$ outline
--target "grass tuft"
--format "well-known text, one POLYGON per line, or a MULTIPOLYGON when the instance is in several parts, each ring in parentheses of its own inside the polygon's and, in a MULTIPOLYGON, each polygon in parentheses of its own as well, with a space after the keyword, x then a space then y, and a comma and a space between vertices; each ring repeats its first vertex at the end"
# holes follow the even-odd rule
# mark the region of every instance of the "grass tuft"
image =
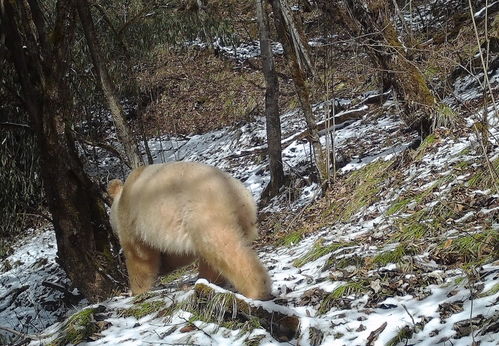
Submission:
POLYGON ((416 253, 414 248, 411 247, 406 244, 399 244, 394 250, 388 251, 383 252, 375 256, 372 261, 375 264, 379 266, 385 266, 390 263, 394 263, 396 264, 400 262, 406 256, 414 255, 416 253))
POLYGON ((59 346, 71 344, 79 344, 87 340, 92 334, 96 333, 99 329, 95 322, 94 314, 100 311, 101 305, 96 307, 86 308, 74 314, 65 322, 60 336, 48 344, 52 346, 59 346))
POLYGON ((354 281, 343 284, 338 287, 326 296, 320 304, 318 309, 318 313, 322 315, 326 313, 333 307, 337 301, 350 295, 356 295, 364 293, 368 291, 369 286, 369 282, 366 280, 362 280, 360 281, 354 281))
POLYGON ((303 256, 297 259, 293 262, 294 266, 298 267, 302 267, 302 266, 323 256, 342 248, 354 245, 354 243, 348 242, 336 243, 332 243, 328 245, 323 245, 323 239, 320 239, 314 243, 313 248, 307 253, 303 256))

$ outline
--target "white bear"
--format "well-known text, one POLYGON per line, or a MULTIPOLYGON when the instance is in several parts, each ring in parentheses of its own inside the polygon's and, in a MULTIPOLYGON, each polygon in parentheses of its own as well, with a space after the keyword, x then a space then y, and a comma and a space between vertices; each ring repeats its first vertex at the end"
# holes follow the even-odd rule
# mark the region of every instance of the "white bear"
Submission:
POLYGON ((241 293, 251 299, 270 299, 271 282, 267 271, 248 244, 257 237, 256 222, 256 205, 250 193, 241 182, 215 167, 195 162, 176 162, 140 167, 132 171, 124 183, 116 179, 109 182, 108 193, 113 199, 110 216, 112 228, 117 233, 126 258, 126 263, 132 294, 139 294, 148 290, 152 287, 160 271, 164 274, 199 259, 199 270, 200 276, 212 282, 222 283, 224 277, 241 293))

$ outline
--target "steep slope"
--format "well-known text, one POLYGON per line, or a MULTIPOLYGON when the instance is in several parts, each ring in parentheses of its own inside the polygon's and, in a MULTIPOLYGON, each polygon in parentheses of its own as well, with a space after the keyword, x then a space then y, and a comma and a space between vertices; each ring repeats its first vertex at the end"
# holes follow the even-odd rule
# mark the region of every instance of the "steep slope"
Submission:
MULTIPOLYGON (((467 128, 456 130, 439 129, 415 150, 411 149, 418 135, 405 132, 391 101, 381 105, 358 106, 361 116, 338 125, 335 133, 336 149, 344 159, 329 192, 320 199, 317 186, 309 178, 309 146, 297 136, 292 138, 301 121, 299 111, 283 114, 284 132, 288 137, 284 154, 287 170, 293 182, 282 195, 261 211, 262 222, 260 231, 267 244, 260 246, 258 250, 272 277, 275 300, 268 302, 252 302, 200 280, 193 288, 195 274, 188 270, 163 279, 159 289, 136 298, 118 297, 85 309, 46 330, 40 341, 32 334, 33 344, 62 344, 83 342, 95 344, 279 344, 407 344, 436 344, 450 342, 456 345, 467 345, 479 341, 482 345, 495 344, 498 337, 499 292, 497 175, 499 160, 497 114, 489 108, 490 133, 488 140, 491 149, 486 162, 479 133, 474 131, 475 120, 470 116, 467 128)), ((258 119, 239 128, 229 128, 188 138, 161 137, 149 142, 157 161, 186 160, 204 161, 224 169, 241 179, 257 198, 268 180, 267 164, 262 152, 264 141, 264 120, 258 119)), ((29 270, 16 271, 15 258, 10 258, 13 268, 1 275, 0 282, 13 275, 27 275, 29 270)), ((318 118, 324 116, 326 107, 324 103, 314 106, 318 118)), ((103 160, 102 166, 108 168, 109 160, 103 160)))

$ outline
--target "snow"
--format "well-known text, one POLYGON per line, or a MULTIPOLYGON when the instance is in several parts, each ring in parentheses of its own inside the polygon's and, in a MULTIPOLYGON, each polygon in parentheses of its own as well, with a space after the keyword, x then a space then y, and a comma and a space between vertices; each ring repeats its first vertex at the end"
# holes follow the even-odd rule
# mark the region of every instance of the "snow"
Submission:
POLYGON ((84 299, 76 306, 67 303, 62 292, 57 291, 43 285, 44 281, 68 287, 69 282, 61 268, 55 263, 56 251, 55 233, 51 227, 38 230, 30 229, 26 230, 26 237, 18 242, 15 253, 3 260, 0 267, 0 326, 11 328, 21 332, 28 333, 40 332, 48 326, 54 323, 64 316, 66 312, 85 306, 88 302, 84 299), (24 289, 15 300, 16 304, 9 304, 17 289, 24 289))
MULTIPOLYGON (((260 345, 312 345, 311 330, 318 329, 323 334, 322 345, 366 345, 374 331, 386 324, 372 345, 387 345, 405 326, 414 329, 413 335, 408 337, 407 344, 430 345, 440 344, 469 345, 475 340, 482 345, 496 345, 499 337, 496 331, 458 336, 455 327, 456 323, 478 316, 497 321, 499 292, 481 295, 496 286, 499 280, 499 265, 497 261, 473 269, 478 275, 473 279, 466 272, 436 263, 427 251, 410 257, 418 269, 406 274, 400 263, 388 263, 375 269, 368 269, 351 265, 341 269, 327 268, 329 259, 339 260, 356 256, 364 260, 395 249, 399 243, 384 245, 375 241, 393 233, 398 218, 412 213, 419 207, 431 208, 447 199, 453 187, 466 181, 468 174, 454 174, 454 164, 464 161, 477 166, 482 160, 476 135, 469 127, 463 134, 446 137, 436 135, 436 141, 420 159, 402 170, 399 177, 400 185, 380 191, 378 200, 359 210, 346 222, 325 223, 319 230, 288 246, 267 245, 258 249, 261 260, 269 268, 275 300, 266 302, 251 302, 254 306, 298 317, 300 324, 298 336, 291 340, 276 340, 267 329, 232 330, 211 322, 204 322, 185 309, 177 309, 168 316, 158 316, 155 312, 139 318, 123 316, 122 312, 134 305, 133 297, 117 296, 99 304, 106 309, 98 318, 109 325, 99 333, 95 339, 84 344, 108 345, 196 344, 201 345, 244 345, 258 337, 260 345), (368 278, 365 292, 349 292, 323 313, 319 309, 328 294, 350 282, 352 278, 368 278), (392 215, 386 213, 394 201, 408 192, 416 193, 431 189, 432 200, 408 204, 405 212, 392 215), (326 246, 334 242, 353 242, 297 267, 295 261, 307 254, 319 241, 326 246), (445 304, 462 304, 462 310, 443 317, 445 304), (386 284, 393 284, 397 288, 385 294, 386 284), (453 178, 440 183, 439 178, 449 177, 453 178), (189 332, 181 329, 192 324, 189 332)), ((0 326, 31 334, 43 332, 42 341, 32 337, 32 345, 44 344, 54 339, 60 331, 64 317, 88 305, 84 300, 73 306, 65 302, 63 293, 43 285, 44 280, 67 287, 70 283, 56 262, 56 246, 53 228, 47 227, 39 230, 26 230, 27 237, 17 244, 15 253, 2 262, 0 273, 0 326), (17 288, 24 288, 13 304, 4 304, 17 288)), ((258 200, 269 179, 268 162, 258 151, 265 149, 265 120, 257 116, 253 121, 236 128, 229 127, 202 135, 179 137, 165 135, 150 139, 148 143, 155 162, 184 161, 200 161, 219 167, 241 180, 258 200)), ((387 102, 383 115, 373 119, 368 117, 353 121, 335 130, 335 150, 347 153, 347 162, 338 172, 340 176, 379 160, 396 160, 406 153, 417 134, 402 132, 403 124, 387 102)), ((281 115, 285 146, 283 153, 286 173, 304 184, 293 187, 295 198, 288 198, 285 192, 262 211, 302 213, 319 197, 319 188, 310 175, 310 146, 303 140, 293 136, 304 127, 300 111, 294 110, 281 115)), ((499 206, 492 205, 465 212, 439 237, 450 239, 458 234, 457 226, 467 225, 466 232, 481 231, 480 224, 471 223, 478 217, 483 219, 497 217, 499 206)), ((192 287, 182 288, 185 276, 165 289, 154 290, 150 299, 163 301, 166 308, 192 298, 192 287)), ((461 100, 470 100, 480 94, 466 77, 457 81, 455 91, 461 100)), ((495 146, 491 158, 497 158, 497 114, 491 105, 487 109, 491 130, 490 143, 495 146)), ((98 165, 99 170, 106 173, 114 163, 102 153, 98 165)), ((238 47, 235 51, 237 55, 252 56, 256 43, 238 47)), ((491 191, 475 190, 471 195, 497 200, 498 195, 491 191)), ((326 102, 313 105, 319 120, 325 118, 326 102)), ((202 280, 197 280, 219 292, 227 291, 202 280)), ((467 120, 468 126, 481 117, 478 113, 467 120)), ((334 100, 345 105, 351 104, 350 100, 334 100)), ((427 239, 436 246, 440 239, 427 239)), ((326 133, 322 133, 321 141, 324 145, 326 133)), ((250 301, 237 293, 241 300, 250 301)))

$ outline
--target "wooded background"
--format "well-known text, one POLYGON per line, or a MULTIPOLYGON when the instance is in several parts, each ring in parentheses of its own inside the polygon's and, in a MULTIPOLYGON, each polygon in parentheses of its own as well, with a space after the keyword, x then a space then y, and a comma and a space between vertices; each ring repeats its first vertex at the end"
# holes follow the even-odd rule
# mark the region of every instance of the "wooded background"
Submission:
MULTIPOLYGON (((102 300, 123 286, 124 280, 117 242, 110 229, 106 214, 105 179, 93 166, 94 147, 103 148, 122 162, 123 171, 152 161, 145 139, 161 133, 184 135, 202 132, 245 121, 258 114, 265 114, 267 120, 268 152, 272 180, 264 193, 267 199, 277 194, 285 183, 281 155, 280 112, 300 106, 306 122, 304 134, 313 149, 316 180, 325 190, 334 175, 335 152, 320 145, 317 123, 310 106, 314 102, 376 89, 389 94, 397 101, 408 129, 418 131, 422 139, 439 126, 460 127, 463 120, 440 101, 451 92, 451 82, 461 74, 477 75, 499 61, 486 58, 498 52, 498 31, 497 6, 490 8, 487 16, 472 16, 475 10, 489 4, 484 1, 386 1, 375 0, 351 1, 308 0, 232 1, 173 0, 141 1, 33 0, 11 1, 2 0, 0 18, 0 57, 1 67, 0 104, 0 185, 1 195, 0 256, 7 254, 9 241, 27 227, 47 219, 55 225, 60 263, 74 283, 90 301, 102 300), (242 43, 260 41, 261 57, 242 62, 229 58, 221 46, 236 47, 242 43), (425 3, 430 14, 413 12, 416 23, 405 19, 400 10, 410 10, 425 3), (112 146, 104 140, 111 128, 121 145, 112 146), (281 42, 285 54, 272 54, 272 42, 281 42), (477 29, 482 22, 490 23, 490 29, 477 29)), ((486 138, 487 132, 485 118, 479 130, 486 138)), ((471 109, 473 105, 461 104, 463 111, 471 109)), ((492 90, 486 97, 495 98, 492 90)))

